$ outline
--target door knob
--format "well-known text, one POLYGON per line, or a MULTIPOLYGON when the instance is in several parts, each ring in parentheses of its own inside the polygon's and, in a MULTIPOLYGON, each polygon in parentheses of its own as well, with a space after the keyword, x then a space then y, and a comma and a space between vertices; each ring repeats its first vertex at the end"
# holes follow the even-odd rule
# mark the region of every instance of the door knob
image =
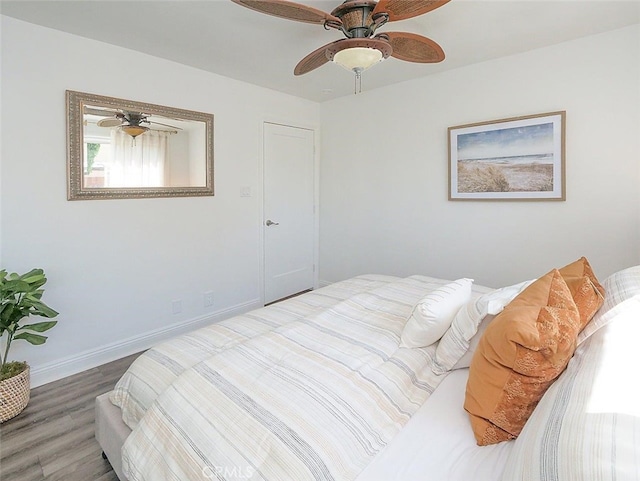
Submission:
POLYGON ((271 219, 267 220, 265 224, 267 225, 265 226, 279 225, 279 223, 275 222, 274 223, 271 219))

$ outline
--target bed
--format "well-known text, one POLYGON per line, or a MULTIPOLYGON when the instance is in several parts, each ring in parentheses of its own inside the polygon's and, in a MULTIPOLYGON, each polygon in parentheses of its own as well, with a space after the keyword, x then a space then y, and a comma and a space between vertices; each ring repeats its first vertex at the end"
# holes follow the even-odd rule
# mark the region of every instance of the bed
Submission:
POLYGON ((604 280, 605 302, 576 339, 577 348, 566 368, 544 394, 517 439, 479 447, 464 408, 472 355, 494 317, 530 287, 534 279, 498 290, 476 285, 469 278, 453 281, 421 276, 402 278, 376 275, 360 276, 212 325, 156 346, 137 359, 112 391, 96 399, 96 437, 121 481, 224 479, 415 480, 640 479, 640 452, 633 441, 640 438, 640 397, 633 383, 603 381, 602 371, 634 374, 639 366, 638 360, 611 356, 611 344, 629 342, 640 324, 640 268, 629 268, 604 280), (610 413, 603 398, 599 400, 599 415, 591 416, 595 400, 603 392, 619 392, 626 405, 610 413), (430 323, 428 331, 406 333, 415 320, 430 323))

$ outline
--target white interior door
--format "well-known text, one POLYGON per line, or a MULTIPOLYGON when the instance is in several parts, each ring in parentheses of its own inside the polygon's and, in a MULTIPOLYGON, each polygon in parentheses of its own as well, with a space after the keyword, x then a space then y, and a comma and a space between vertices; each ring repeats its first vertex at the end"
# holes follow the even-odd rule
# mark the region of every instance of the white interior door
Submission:
POLYGON ((269 123, 264 123, 264 217, 263 221, 264 237, 264 254, 265 304, 314 287, 314 251, 315 229, 314 196, 314 131, 306 129, 269 123))

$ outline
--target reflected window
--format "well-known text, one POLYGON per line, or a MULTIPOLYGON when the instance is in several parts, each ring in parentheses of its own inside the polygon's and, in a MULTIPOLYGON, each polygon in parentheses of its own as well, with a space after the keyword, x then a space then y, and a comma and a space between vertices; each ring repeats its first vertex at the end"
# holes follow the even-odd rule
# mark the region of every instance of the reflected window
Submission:
POLYGON ((69 161, 69 199, 91 198, 213 195, 213 115, 77 92, 67 91, 67 105, 69 117, 68 143, 69 161))

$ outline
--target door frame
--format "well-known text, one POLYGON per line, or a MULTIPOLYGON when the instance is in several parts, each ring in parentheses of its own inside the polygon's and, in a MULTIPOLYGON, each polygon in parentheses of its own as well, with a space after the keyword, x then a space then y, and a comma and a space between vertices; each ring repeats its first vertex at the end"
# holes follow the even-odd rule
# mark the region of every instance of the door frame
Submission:
POLYGON ((259 268, 259 286, 260 302, 263 306, 265 302, 265 249, 264 226, 265 219, 264 196, 265 165, 264 146, 265 124, 273 124, 312 131, 314 135, 313 177, 313 201, 314 205, 313 216, 313 281, 313 288, 317 290, 319 282, 318 262, 319 258, 319 162, 320 140, 319 127, 306 124, 299 122, 265 117, 261 119, 259 127, 259 144, 258 186, 257 190, 258 208, 259 268))

